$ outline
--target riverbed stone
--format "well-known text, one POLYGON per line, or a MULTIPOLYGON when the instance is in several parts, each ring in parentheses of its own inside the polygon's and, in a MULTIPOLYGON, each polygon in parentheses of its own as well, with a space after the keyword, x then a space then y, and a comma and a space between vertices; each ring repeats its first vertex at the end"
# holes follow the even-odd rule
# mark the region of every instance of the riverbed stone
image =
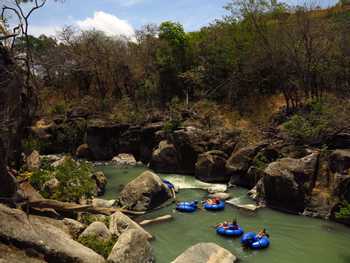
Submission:
POLYGON ((110 219, 110 223, 109 228, 110 232, 114 235, 119 236, 124 232, 130 229, 137 229, 150 240, 153 238, 151 234, 144 230, 142 227, 127 216, 121 212, 118 211, 113 214, 110 219))
POLYGON ((214 243, 199 243, 189 248, 183 253, 175 259, 172 263, 189 263, 187 262, 196 263, 233 263, 237 261, 237 258, 230 252, 214 243))
POLYGON ((33 171, 39 169, 40 167, 40 155, 38 151, 34 150, 30 155, 26 157, 26 166, 29 171, 33 171))
POLYGON ((91 178, 95 181, 96 185, 96 190, 97 196, 100 196, 104 194, 105 192, 106 187, 107 183, 107 178, 103 172, 101 171, 96 171, 92 176, 91 178))
POLYGON ((135 179, 128 183, 121 192, 118 200, 121 206, 125 207, 131 210, 140 211, 144 211, 152 209, 159 206, 172 197, 171 192, 168 187, 164 184, 159 176, 149 171, 145 171, 139 176, 135 179))
POLYGON ((121 234, 118 239, 111 252, 107 260, 110 263, 151 263, 155 261, 152 248, 149 242, 148 243, 147 237, 143 232, 137 229, 129 229, 121 234))

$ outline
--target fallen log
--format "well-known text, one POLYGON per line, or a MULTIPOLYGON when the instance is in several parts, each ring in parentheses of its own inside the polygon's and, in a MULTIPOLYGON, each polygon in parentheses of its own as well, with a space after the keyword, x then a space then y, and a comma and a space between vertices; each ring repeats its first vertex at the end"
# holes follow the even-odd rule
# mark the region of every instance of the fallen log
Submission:
POLYGON ((118 211, 122 212, 126 214, 138 215, 142 215, 146 213, 144 212, 140 212, 132 211, 121 208, 107 208, 95 207, 91 205, 82 205, 54 200, 48 199, 39 199, 41 200, 36 200, 30 201, 25 204, 26 205, 30 208, 51 208, 57 211, 58 212, 68 213, 77 212, 85 212, 95 214, 101 214, 109 216, 118 211))
POLYGON ((162 216, 152 219, 140 221, 142 222, 138 223, 142 226, 148 225, 150 224, 163 222, 168 221, 172 219, 173 219, 172 215, 165 215, 163 216, 162 216))

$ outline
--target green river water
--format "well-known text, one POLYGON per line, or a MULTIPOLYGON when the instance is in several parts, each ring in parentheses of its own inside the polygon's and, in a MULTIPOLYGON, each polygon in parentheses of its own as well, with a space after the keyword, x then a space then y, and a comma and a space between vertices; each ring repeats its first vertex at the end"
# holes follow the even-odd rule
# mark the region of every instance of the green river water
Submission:
MULTIPOLYGON (((143 216, 145 218, 153 218, 160 215, 173 214, 174 220, 144 227, 156 238, 152 243, 155 253, 157 263, 169 263, 189 247, 200 242, 213 242, 229 250, 239 258, 240 262, 257 263, 350 263, 350 228, 337 224, 321 220, 281 213, 267 208, 263 208, 254 213, 243 211, 228 204, 223 212, 210 212, 199 210, 192 214, 184 214, 174 210, 175 204, 143 216), (265 226, 271 238, 271 245, 268 249, 261 251, 244 250, 240 245, 239 239, 225 238, 217 235, 213 226, 217 223, 237 217, 245 231, 257 231, 265 226)), ((104 171, 109 180, 106 193, 104 199, 115 199, 123 186, 136 177, 145 169, 144 167, 124 168, 115 168, 111 166, 98 167, 104 171)), ((177 199, 181 201, 198 199, 202 200, 206 195, 206 191, 195 189, 183 189, 177 195, 177 199)), ((229 191, 232 195, 243 203, 249 203, 245 189, 237 188, 229 191)), ((184 177, 185 181, 192 182, 194 177, 184 177)), ((172 176, 167 175, 166 178, 171 180, 172 176)))

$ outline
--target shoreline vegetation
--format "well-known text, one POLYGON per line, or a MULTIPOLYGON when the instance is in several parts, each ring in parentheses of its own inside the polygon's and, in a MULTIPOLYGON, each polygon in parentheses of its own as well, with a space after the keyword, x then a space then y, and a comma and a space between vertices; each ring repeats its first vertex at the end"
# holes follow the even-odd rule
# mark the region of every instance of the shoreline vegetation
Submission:
MULTIPOLYGON (((257 204, 285 212, 324 219, 350 226, 350 26, 350 4, 346 0, 327 8, 310 5, 292 6, 282 2, 258 0, 229 1, 225 7, 227 15, 196 31, 186 32, 180 23, 171 21, 143 26, 132 39, 107 35, 97 30, 84 31, 68 26, 59 31, 56 36, 32 36, 28 34, 31 14, 45 11, 46 0, 10 1, 1 5, 0 41, 0 262, 7 254, 21 262, 79 262, 88 263, 155 262, 151 241, 154 237, 135 222, 138 216, 165 206, 176 199, 176 189, 171 190, 156 173, 163 173, 192 176, 201 182, 243 187, 249 190, 249 195, 257 204), (125 185, 116 200, 103 200, 96 198, 104 194, 108 180, 102 171, 95 171, 92 162, 111 162, 123 166, 145 165, 150 169, 125 185)), ((202 243, 190 248, 173 262, 180 262, 206 248, 209 254, 192 260, 200 263, 222 254, 229 263, 237 259, 228 251, 214 244, 202 243)), ((153 219, 160 222, 172 217, 153 219)))

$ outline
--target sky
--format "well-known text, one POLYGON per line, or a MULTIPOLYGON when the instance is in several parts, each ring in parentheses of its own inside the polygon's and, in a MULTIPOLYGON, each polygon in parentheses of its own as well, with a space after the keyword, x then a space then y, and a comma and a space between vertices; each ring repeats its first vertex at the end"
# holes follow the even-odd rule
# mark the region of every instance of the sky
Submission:
MULTIPOLYGON (((151 23, 159 24, 164 21, 173 21, 180 22, 184 27, 186 31, 192 31, 197 30, 215 20, 224 16, 228 13, 223 7, 230 0, 64 0, 64 2, 58 1, 48 0, 48 3, 41 9, 34 13, 31 19, 30 33, 37 36, 41 34, 53 35, 64 26, 74 26, 81 29, 95 29, 104 31, 107 35, 123 35, 131 37, 137 29, 140 29, 143 25, 151 23)), ((316 0, 318 5, 325 6, 329 6, 334 4, 337 0, 316 0)), ((302 0, 286 0, 291 4, 303 4, 302 0)), ((10 0, 0 0, 5 2, 10 0)))

